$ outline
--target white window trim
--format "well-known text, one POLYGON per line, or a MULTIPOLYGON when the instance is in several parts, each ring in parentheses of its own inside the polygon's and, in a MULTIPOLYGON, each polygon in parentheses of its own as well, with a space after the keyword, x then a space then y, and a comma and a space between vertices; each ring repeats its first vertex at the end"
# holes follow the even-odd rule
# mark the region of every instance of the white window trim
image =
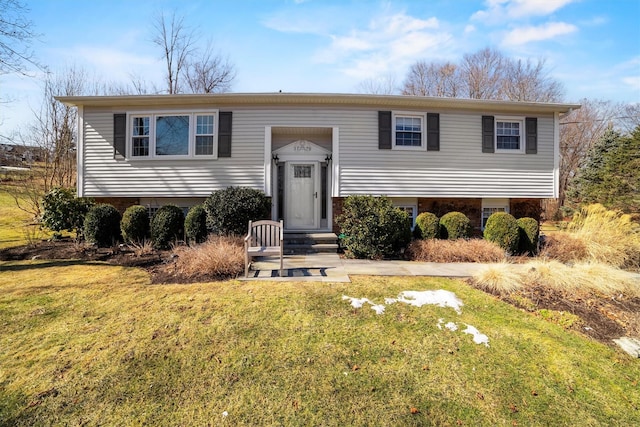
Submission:
POLYGON ((157 160, 181 160, 204 159, 218 159, 218 154, 219 110, 215 109, 211 110, 173 110, 151 111, 146 110, 142 111, 131 111, 127 113, 126 136, 127 134, 126 149, 126 159, 134 161, 157 160), (156 155, 156 118, 159 116, 189 116, 189 130, 188 151, 188 155, 156 155), (202 115, 214 115, 213 154, 209 155, 195 155, 197 119, 195 118, 202 115), (149 156, 133 156, 133 146, 132 121, 134 117, 149 117, 149 156))
POLYGON ((393 112, 392 123, 392 149, 395 150, 424 151, 426 151, 426 114, 424 113, 401 111, 393 112), (396 120, 398 117, 419 118, 421 121, 421 146, 400 146, 396 145, 396 120))
POLYGON ((525 118, 524 116, 494 116, 494 148, 496 153, 520 153, 524 154, 525 152, 526 139, 525 118), (520 123, 520 145, 519 149, 499 149, 497 143, 498 135, 497 130, 498 122, 516 122, 520 123))

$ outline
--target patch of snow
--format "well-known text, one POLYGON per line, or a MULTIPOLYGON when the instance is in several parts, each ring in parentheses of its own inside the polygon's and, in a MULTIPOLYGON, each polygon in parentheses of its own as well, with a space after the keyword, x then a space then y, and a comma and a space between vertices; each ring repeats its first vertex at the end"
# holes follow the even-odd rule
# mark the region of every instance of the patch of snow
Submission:
POLYGON ((444 324, 444 320, 443 318, 439 318, 438 321, 437 325, 438 329, 442 330, 442 324, 444 324))
POLYGON ((446 328, 451 331, 455 331, 459 328, 458 327, 455 323, 451 322, 449 322, 445 324, 445 328, 446 328))
POLYGON ((383 314, 385 310, 385 306, 381 304, 377 304, 379 305, 372 305, 371 308, 372 309, 379 315, 383 314))
POLYGON ((223 417, 227 417, 228 416, 228 412, 227 411, 223 411, 222 414, 223 417))
POLYGON ((351 305, 355 308, 361 308, 364 304, 365 303, 369 303, 373 305, 373 304, 369 299, 365 298, 356 298, 343 295, 342 298, 344 300, 350 300, 351 305))
POLYGON ((397 302, 397 299, 393 298, 385 298, 385 304, 389 305, 393 304, 397 302))
POLYGON ((473 335, 473 341, 477 344, 483 344, 488 347, 489 347, 489 340, 487 336, 479 332, 476 328, 472 326, 467 324, 467 328, 462 332, 468 334, 473 335))
POLYGON ((427 304, 433 305, 437 305, 441 307, 448 307, 453 308, 459 315, 461 312, 461 308, 463 305, 462 301, 452 292, 444 290, 438 290, 432 291, 426 290, 428 291, 404 291, 399 294, 397 301, 420 307, 427 304))

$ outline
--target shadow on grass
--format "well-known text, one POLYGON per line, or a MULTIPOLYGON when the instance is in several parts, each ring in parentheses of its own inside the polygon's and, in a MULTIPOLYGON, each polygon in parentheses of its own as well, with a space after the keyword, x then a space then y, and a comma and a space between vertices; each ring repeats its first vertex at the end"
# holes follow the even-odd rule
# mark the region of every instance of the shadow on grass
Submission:
POLYGON ((81 260, 58 260, 36 261, 22 261, 18 263, 15 261, 7 261, 3 263, 0 263, 0 272, 11 271, 22 271, 55 267, 80 266, 113 266, 112 264, 104 263, 106 262, 81 260))

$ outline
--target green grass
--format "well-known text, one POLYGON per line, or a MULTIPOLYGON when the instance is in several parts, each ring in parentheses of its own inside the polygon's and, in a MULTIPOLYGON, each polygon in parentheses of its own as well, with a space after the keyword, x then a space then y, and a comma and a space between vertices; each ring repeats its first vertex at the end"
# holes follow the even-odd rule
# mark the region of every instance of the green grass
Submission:
POLYGON ((28 214, 17 207, 11 195, 4 190, 4 187, 0 186, 0 249, 27 244, 27 225, 31 219, 28 214))
POLYGON ((424 425, 615 425, 640 424, 640 363, 625 354, 525 313, 457 280, 417 278, 359 277, 349 284, 246 282, 233 281, 187 285, 150 285, 148 274, 140 270, 95 263, 33 261, 0 263, 0 425, 424 425), (377 315, 368 305, 355 310, 341 296, 366 297, 379 304, 402 291, 444 289, 454 292, 465 304, 460 315, 449 308, 431 306, 415 307, 399 303, 387 306, 385 314, 377 315), (489 337, 490 347, 474 344, 470 335, 437 328, 438 319, 455 322, 463 330, 468 323, 489 337))

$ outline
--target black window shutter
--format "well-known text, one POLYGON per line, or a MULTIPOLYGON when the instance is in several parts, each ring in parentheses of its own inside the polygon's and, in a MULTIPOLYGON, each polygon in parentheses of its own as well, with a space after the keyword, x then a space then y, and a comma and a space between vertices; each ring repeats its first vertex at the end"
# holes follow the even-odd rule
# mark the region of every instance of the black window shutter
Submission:
POLYGON ((390 111, 378 111, 379 137, 379 149, 392 149, 392 115, 390 111))
POLYGON ((427 151, 440 151, 439 118, 439 113, 427 113, 427 151))
POLYGON ((124 159, 126 151, 126 114, 114 114, 113 117, 114 128, 113 135, 114 159, 124 159))
POLYGON ((495 153, 494 134, 494 116, 482 116, 482 153, 495 153))
POLYGON ((218 157, 231 157, 232 124, 232 112, 219 112, 218 150, 218 157))
POLYGON ((537 154, 537 118, 529 118, 529 117, 525 119, 526 137, 526 154, 537 154))

